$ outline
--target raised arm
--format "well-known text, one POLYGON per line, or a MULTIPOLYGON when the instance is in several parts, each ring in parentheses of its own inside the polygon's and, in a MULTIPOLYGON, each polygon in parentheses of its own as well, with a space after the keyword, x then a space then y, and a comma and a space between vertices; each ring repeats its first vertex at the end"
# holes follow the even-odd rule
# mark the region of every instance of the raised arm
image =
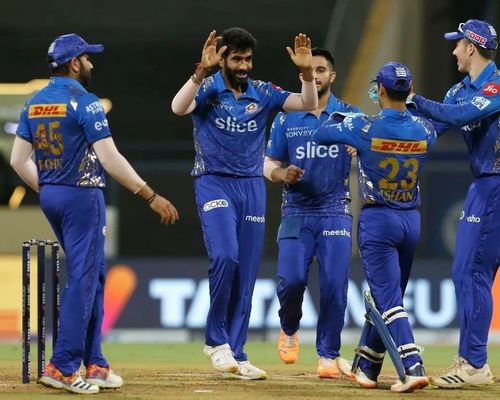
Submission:
POLYGON ((106 171, 116 180, 122 185, 135 194, 147 201, 151 209, 160 215, 162 224, 174 224, 179 218, 178 212, 171 202, 158 194, 141 178, 126 159, 119 152, 110 136, 93 143, 93 147, 99 160, 106 171))
POLYGON ((198 63, 194 73, 177 93, 172 101, 171 106, 173 112, 177 115, 185 115, 190 113, 195 109, 196 105, 195 99, 201 84, 208 73, 218 62, 227 47, 228 46, 222 46, 217 52, 216 49, 217 42, 220 37, 216 36, 216 32, 214 29, 208 36, 203 48, 200 63, 198 63))
POLYGON ((293 62, 300 70, 302 78, 302 86, 301 93, 294 93, 289 96, 283 105, 283 109, 286 111, 312 111, 318 107, 318 96, 316 87, 313 76, 312 65, 311 40, 304 34, 301 33, 295 37, 295 45, 293 50, 289 47, 286 48, 293 62))

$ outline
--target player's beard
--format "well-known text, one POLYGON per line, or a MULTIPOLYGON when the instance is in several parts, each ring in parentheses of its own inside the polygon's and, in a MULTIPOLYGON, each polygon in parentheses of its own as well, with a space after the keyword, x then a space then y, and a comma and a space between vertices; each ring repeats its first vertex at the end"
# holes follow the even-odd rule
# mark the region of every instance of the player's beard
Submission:
POLYGON ((321 87, 317 88, 318 94, 318 98, 319 98, 323 97, 326 93, 330 91, 330 84, 328 83, 326 83, 321 85, 319 86, 321 87))
POLYGON ((82 64, 82 68, 80 69, 79 76, 79 80, 83 87, 87 88, 90 85, 91 81, 91 70, 89 69, 84 69, 82 64))
POLYGON ((241 92, 245 92, 247 88, 248 78, 251 71, 251 69, 243 70, 233 70, 229 68, 226 65, 225 72, 226 76, 230 84, 233 88, 241 88, 241 92), (240 78, 237 74, 242 73, 246 74, 246 78, 240 78))

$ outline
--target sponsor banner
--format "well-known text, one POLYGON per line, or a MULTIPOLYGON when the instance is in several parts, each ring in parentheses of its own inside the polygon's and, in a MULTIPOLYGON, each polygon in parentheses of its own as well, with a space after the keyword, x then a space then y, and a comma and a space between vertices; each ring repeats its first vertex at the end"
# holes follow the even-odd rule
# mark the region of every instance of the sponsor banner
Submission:
MULTIPOLYGON (((112 329, 125 330, 135 329, 148 330, 162 329, 199 331, 204 329, 209 303, 209 296, 207 275, 208 261, 200 258, 164 259, 135 258, 109 264, 105 296, 105 315, 102 332, 107 333, 112 329)), ((457 310, 453 283, 450 277, 451 261, 416 260, 404 300, 407 313, 414 328, 440 331, 458 328, 457 310)), ((0 275, 2 279, 4 296, 0 300, 0 339, 19 339, 21 335, 21 291, 20 256, 5 256, 0 258, 0 275)), ((276 294, 276 262, 267 261, 262 264, 253 295, 250 329, 256 331, 276 330, 279 326, 278 312, 279 304, 276 294)), ((367 287, 363 272, 358 262, 354 262, 351 270, 345 324, 345 329, 358 329, 362 327, 365 313, 362 293, 367 287)), ((302 329, 315 329, 319 310, 319 292, 317 268, 315 263, 311 268, 309 286, 304 295, 302 329)), ((491 331, 500 332, 500 279, 497 279, 493 288, 494 308, 491 331)), ((32 259, 32 313, 31 318, 32 334, 36 336, 36 259, 32 259)), ((47 278, 47 323, 49 336, 51 324, 51 281, 47 278)), ((65 264, 63 260, 62 265, 62 283, 64 284, 65 264)))
MULTIPOLYGON (((207 273, 208 261, 201 259, 130 259, 120 261, 120 269, 136 278, 136 285, 132 294, 126 293, 129 298, 127 305, 123 305, 120 316, 106 304, 107 315, 112 315, 115 320, 112 324, 105 317, 105 329, 158 328, 199 330, 204 328, 209 305, 209 295, 207 273)), ((451 279, 451 262, 446 261, 416 260, 404 300, 405 306, 412 324, 415 328, 428 329, 458 328, 457 310, 453 283, 451 279)), ((278 316, 279 302, 276 296, 276 263, 267 261, 262 264, 253 295, 250 329, 257 330, 275 329, 279 327, 279 320, 278 316)), ((364 322, 364 310, 363 293, 367 286, 361 266, 356 261, 351 268, 345 324, 345 328, 361 328, 364 322)), ((305 293, 303 307, 302 329, 315 328, 319 309, 319 292, 317 266, 312 265, 309 286, 305 293)), ((500 330, 500 311, 497 305, 491 328, 500 330)), ((498 281, 494 292, 497 304, 500 305, 500 285, 498 281)), ((131 287, 127 283, 131 278, 124 278, 124 284, 113 283, 114 288, 131 287)), ((111 296, 115 302, 120 302, 120 290, 111 296)), ((110 274, 115 267, 111 266, 110 274)))

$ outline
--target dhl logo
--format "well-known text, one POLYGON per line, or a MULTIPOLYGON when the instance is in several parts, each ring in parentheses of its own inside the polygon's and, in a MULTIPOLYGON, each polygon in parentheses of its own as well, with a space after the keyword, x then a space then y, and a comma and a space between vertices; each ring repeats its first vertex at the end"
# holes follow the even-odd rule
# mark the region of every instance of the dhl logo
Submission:
POLYGON ((391 153, 404 154, 421 154, 426 153, 427 149, 427 141, 410 141, 396 140, 376 138, 372 138, 371 145, 371 150, 377 152, 391 153))
POLYGON ((42 104, 44 105, 39 104, 35 105, 31 105, 30 104, 28 118, 53 117, 66 117, 67 111, 67 104, 42 104))

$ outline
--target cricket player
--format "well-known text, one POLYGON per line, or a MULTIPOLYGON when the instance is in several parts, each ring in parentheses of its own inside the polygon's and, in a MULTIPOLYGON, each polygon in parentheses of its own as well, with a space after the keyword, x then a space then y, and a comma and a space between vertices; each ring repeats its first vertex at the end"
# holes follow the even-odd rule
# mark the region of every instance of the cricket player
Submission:
MULTIPOLYGON (((379 104, 382 110, 379 115, 373 116, 358 115, 344 118, 342 123, 335 122, 336 114, 319 128, 312 138, 317 144, 330 145, 336 143, 345 143, 357 149, 359 164, 359 178, 362 207, 358 228, 358 242, 362 263, 372 295, 401 356, 406 373, 406 381, 399 380, 390 387, 392 392, 408 392, 427 386, 428 382, 422 362, 403 303, 403 297, 410 274, 417 243, 420 235, 419 192, 419 179, 429 147, 434 143, 436 136, 433 126, 427 121, 419 117, 413 117, 404 104, 412 86, 411 74, 407 66, 400 63, 391 62, 384 65, 376 75, 375 83, 370 90, 370 97, 379 104)), ((361 386, 375 389, 384 357, 385 349, 375 327, 371 325, 354 378, 361 386)))
POLYGON ((266 379, 267 373, 251 364, 244 352, 250 314, 252 296, 263 246, 265 214, 265 188, 263 178, 263 165, 266 121, 271 112, 281 110, 290 111, 315 110, 318 102, 311 64, 312 60, 310 39, 302 33, 295 37, 295 49, 287 48, 291 59, 303 75, 302 92, 293 94, 270 83, 251 79, 250 75, 253 65, 253 51, 257 42, 249 32, 241 28, 228 28, 219 38, 214 30, 210 33, 203 48, 201 60, 194 73, 176 95, 172 102, 172 111, 178 115, 192 114, 196 158, 192 174, 196 178, 195 187, 196 200, 210 262, 209 270, 210 306, 207 318, 204 353, 210 358, 214 368, 224 373, 224 377, 232 379, 266 379), (210 70, 218 65, 221 70, 207 77, 210 70))
POLYGON ((411 100, 417 107, 417 112, 437 122, 438 134, 450 128, 461 131, 470 154, 470 166, 474 178, 467 194, 458 227, 452 273, 457 301, 460 329, 460 335, 458 355, 441 377, 431 378, 431 384, 444 388, 459 388, 468 385, 485 385, 493 383, 493 377, 487 362, 487 345, 489 328, 492 317, 493 302, 491 290, 500 262, 500 165, 500 73, 494 61, 498 46, 498 38, 494 27, 485 21, 471 19, 459 25, 457 31, 444 34, 446 39, 457 41, 453 54, 457 59, 458 71, 468 75, 448 91, 443 103, 434 102, 415 94, 411 100))
POLYGON ((139 176, 117 149, 113 141, 104 110, 98 97, 87 91, 93 66, 89 55, 104 51, 101 44, 90 45, 76 33, 58 36, 48 47, 48 60, 51 77, 48 85, 29 99, 21 113, 19 125, 11 156, 11 164, 23 181, 40 195, 40 204, 65 252, 67 267, 67 283, 62 297, 59 332, 52 357, 39 383, 80 394, 95 394, 102 388, 116 388, 122 386, 123 379, 112 371, 101 350, 101 329, 103 317, 103 303, 106 272, 104 245, 106 224, 103 191, 105 185, 103 169, 125 187, 147 201, 151 209, 160 215, 162 224, 174 223, 178 218, 177 210, 169 201, 157 194, 139 176), (86 381, 80 376, 79 371, 82 360, 86 368, 86 381))
POLYGON ((283 184, 282 220, 278 234, 279 255, 278 260, 278 273, 279 281, 277 292, 281 307, 279 311, 281 326, 278 348, 279 356, 284 363, 290 364, 296 362, 299 354, 299 333, 303 296, 307 283, 310 266, 315 255, 319 265, 320 301, 316 345, 319 358, 317 372, 319 378, 339 378, 342 371, 350 371, 350 365, 340 357, 341 334, 347 301, 347 290, 352 248, 352 220, 350 204, 349 177, 351 158, 344 145, 334 144, 327 146, 314 144, 310 138, 317 128, 334 112, 359 112, 357 108, 338 100, 329 88, 336 78, 333 55, 325 49, 312 48, 313 73, 319 98, 318 108, 311 112, 283 112, 278 114, 273 123, 264 164, 264 174, 270 181, 283 184))

